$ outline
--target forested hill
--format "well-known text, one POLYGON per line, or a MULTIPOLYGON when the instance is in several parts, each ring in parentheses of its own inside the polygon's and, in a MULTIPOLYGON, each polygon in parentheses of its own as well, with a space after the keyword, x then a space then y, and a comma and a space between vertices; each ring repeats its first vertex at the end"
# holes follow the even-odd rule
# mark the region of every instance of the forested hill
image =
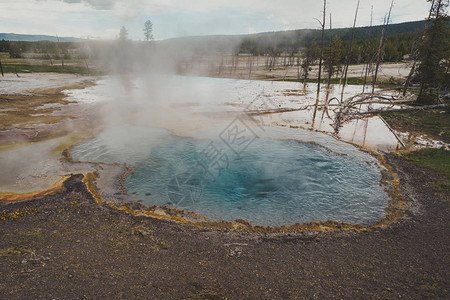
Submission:
MULTIPOLYGON (((234 52, 259 54, 274 51, 297 51, 302 48, 308 48, 313 44, 319 42, 321 37, 321 30, 317 29, 299 29, 296 30, 259 33, 244 35, 223 35, 201 36, 175 38, 157 42, 160 44, 177 49, 188 49, 195 48, 197 52, 234 52)), ((386 35, 393 38, 397 37, 401 35, 400 39, 407 39, 408 48, 410 45, 410 41, 415 39, 425 29, 425 21, 410 22, 388 25, 386 35)), ((355 40, 362 41, 380 37, 383 25, 369 27, 359 27, 355 28, 355 40)), ((349 42, 351 39, 352 28, 332 29, 333 36, 337 37, 345 43, 349 42)), ((329 29, 326 29, 325 34, 326 39, 329 40, 329 29)))
MULTIPOLYGON (((253 34, 246 36, 247 40, 261 44, 266 44, 270 46, 277 45, 290 45, 294 47, 308 47, 311 43, 320 41, 321 35, 321 30, 317 29, 299 29, 301 30, 296 30, 276 32, 272 32, 253 34)), ((422 31, 424 30, 426 21, 413 21, 415 22, 410 22, 395 24, 391 24, 387 26, 386 35, 389 36, 407 33, 422 31)), ((381 35, 383 25, 368 27, 370 26, 355 28, 355 40, 363 40, 378 37, 381 35)), ((352 32, 352 28, 341 28, 339 29, 332 29, 333 36, 338 36, 343 41, 347 41, 351 39, 352 32)), ((329 37, 329 29, 325 29, 325 36, 329 37)))
MULTIPOLYGON (((405 23, 393 24, 388 25, 386 32, 387 36, 420 31, 424 31, 426 22, 427 21, 423 20, 422 21, 406 22, 405 23)), ((383 25, 370 27, 368 26, 355 28, 355 39, 361 40, 380 36, 382 31, 383 25)), ((352 28, 346 28, 342 29, 337 29, 333 30, 333 34, 339 36, 343 40, 350 40, 352 28)), ((320 38, 316 37, 317 41, 320 38)))
POLYGON ((65 42, 74 42, 83 41, 83 39, 81 39, 70 37, 60 37, 45 35, 32 35, 26 34, 4 33, 0 33, 0 40, 11 41, 38 42, 36 41, 65 42))
MULTIPOLYGON (((269 41, 276 41, 277 44, 284 41, 291 43, 295 42, 299 46, 305 46, 314 41, 319 41, 320 37, 320 30, 316 29, 299 29, 297 30, 260 33, 245 35, 220 35, 192 37, 187 37, 171 39, 166 41, 187 41, 191 40, 195 42, 202 42, 206 41, 219 43, 223 41, 228 44, 238 43, 243 38, 247 38, 252 40, 269 41)), ((0 40, 13 41, 25 41, 29 42, 44 41, 58 42, 58 37, 46 35, 35 35, 8 33, 0 33, 0 40)), ((425 26, 425 21, 416 21, 389 25, 387 31, 387 35, 393 35, 414 32, 423 30, 425 26)), ((373 26, 372 28, 366 27, 357 27, 355 30, 355 37, 357 40, 380 36, 382 28, 382 26, 373 26)), ((333 34, 338 36, 344 41, 351 39, 351 28, 341 28, 339 29, 333 29, 333 34)), ((74 42, 83 41, 83 39, 68 37, 59 37, 59 42, 74 42)), ((327 28, 326 34, 329 32, 327 28)))

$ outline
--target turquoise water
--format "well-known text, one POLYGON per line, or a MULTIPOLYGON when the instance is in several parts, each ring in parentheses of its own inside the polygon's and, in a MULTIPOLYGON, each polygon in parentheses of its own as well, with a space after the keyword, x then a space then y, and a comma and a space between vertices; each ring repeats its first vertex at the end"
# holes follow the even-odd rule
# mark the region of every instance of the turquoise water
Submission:
POLYGON ((374 166, 372 157, 347 144, 341 146, 347 155, 342 155, 315 144, 256 137, 242 152, 233 151, 222 139, 195 139, 175 136, 164 130, 138 127, 121 127, 107 130, 94 139, 76 147, 72 151, 73 159, 82 160, 110 162, 116 161, 129 163, 134 170, 125 183, 130 199, 149 205, 165 205, 197 212, 215 220, 226 220, 243 219, 259 224, 272 226, 302 222, 334 220, 355 223, 370 224, 382 217, 389 198, 380 184, 380 172, 379 167, 374 166))

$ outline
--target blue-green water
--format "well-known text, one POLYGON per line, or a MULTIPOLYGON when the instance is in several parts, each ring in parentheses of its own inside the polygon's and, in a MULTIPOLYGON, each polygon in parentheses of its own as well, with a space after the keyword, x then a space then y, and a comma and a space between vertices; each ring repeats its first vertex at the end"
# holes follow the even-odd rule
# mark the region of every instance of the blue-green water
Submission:
POLYGON ((220 139, 207 140, 177 137, 164 130, 136 127, 122 127, 107 130, 92 140, 73 149, 72 154, 75 159, 80 160, 111 162, 116 161, 129 163, 135 171, 127 178, 125 185, 132 200, 141 202, 148 205, 165 205, 197 212, 216 220, 226 220, 243 219, 262 225, 277 225, 303 222, 333 220, 346 222, 370 224, 382 217, 389 198, 380 184, 380 170, 373 165, 374 158, 345 143, 342 150, 346 150, 347 155, 340 155, 314 144, 263 138, 254 139, 243 152, 235 153, 220 139))

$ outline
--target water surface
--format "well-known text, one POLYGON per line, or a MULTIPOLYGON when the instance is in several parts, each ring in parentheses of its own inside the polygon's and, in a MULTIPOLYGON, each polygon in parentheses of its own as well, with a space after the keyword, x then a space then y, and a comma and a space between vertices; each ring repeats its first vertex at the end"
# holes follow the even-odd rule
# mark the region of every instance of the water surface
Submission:
POLYGON ((122 126, 106 130, 94 139, 74 148, 72 154, 75 159, 106 162, 125 162, 131 165, 134 171, 124 182, 131 199, 149 205, 164 205, 197 212, 215 220, 225 220, 244 219, 258 224, 271 226, 301 222, 334 220, 345 222, 370 224, 382 217, 389 198, 380 183, 380 167, 373 157, 351 145, 336 140, 324 134, 301 130, 284 129, 268 130, 264 136, 258 135, 241 143, 240 148, 234 144, 223 134, 213 138, 178 137, 163 129, 128 126, 122 126), (321 145, 292 140, 296 135, 299 139, 315 141, 321 145), (283 135, 291 139, 285 140, 283 135))

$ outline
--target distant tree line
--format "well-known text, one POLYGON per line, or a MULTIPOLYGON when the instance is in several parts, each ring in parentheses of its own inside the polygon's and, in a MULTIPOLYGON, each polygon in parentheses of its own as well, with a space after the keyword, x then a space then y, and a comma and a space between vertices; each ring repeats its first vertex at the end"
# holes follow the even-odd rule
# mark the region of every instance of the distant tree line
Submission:
MULTIPOLYGON (((316 63, 320 55, 320 48, 315 40, 304 41, 300 40, 284 41, 277 43, 263 42, 256 39, 247 38, 242 41, 239 47, 238 53, 243 53, 256 55, 277 56, 288 56, 287 62, 289 66, 296 63, 295 58, 300 51, 303 59, 307 59, 312 64, 316 63)), ((417 44, 422 32, 413 32, 387 36, 382 62, 397 62, 402 60, 407 55, 411 55, 417 44)), ((351 59, 350 63, 355 64, 364 62, 368 60, 368 55, 373 55, 377 50, 379 37, 372 33, 372 38, 367 40, 367 34, 365 39, 355 39, 353 43, 351 59)), ((350 48, 350 40, 344 40, 338 35, 334 35, 333 40, 325 42, 325 48, 333 47, 333 58, 327 57, 328 60, 332 59, 336 65, 344 63, 346 54, 350 48)))
POLYGON ((12 41, 0 40, 0 52, 4 52, 9 53, 10 58, 24 58, 26 53, 26 58, 51 59, 75 59, 98 58, 105 43, 93 41, 85 42, 63 42, 39 41, 35 42, 21 41, 12 41))

